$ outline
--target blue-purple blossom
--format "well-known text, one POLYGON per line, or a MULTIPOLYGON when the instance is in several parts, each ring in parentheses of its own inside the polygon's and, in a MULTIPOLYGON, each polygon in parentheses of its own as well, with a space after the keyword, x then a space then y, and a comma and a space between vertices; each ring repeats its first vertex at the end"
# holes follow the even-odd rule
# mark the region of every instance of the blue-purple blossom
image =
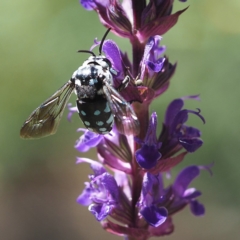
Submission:
POLYGON ((95 147, 102 141, 103 137, 103 135, 98 134, 86 129, 81 128, 79 129, 78 130, 79 133, 81 131, 85 133, 76 141, 75 147, 78 151, 82 152, 86 152, 91 148, 95 147))
MULTIPOLYGON (((200 139, 201 133, 199 129, 185 125, 188 119, 189 113, 198 116, 205 124, 205 121, 201 114, 199 109, 195 110, 197 111, 192 110, 182 109, 184 105, 184 98, 180 99, 180 98, 172 101, 169 105, 166 111, 163 130, 158 140, 162 142, 162 154, 169 156, 169 153, 173 154, 183 148, 189 152, 193 152, 203 145, 203 141, 200 139)), ((198 99, 198 96, 187 97, 189 98, 198 99)))
POLYGON ((196 200, 202 193, 194 188, 187 188, 190 184, 195 178, 199 176, 200 172, 202 169, 210 171, 209 167, 197 166, 193 165, 185 168, 178 175, 173 184, 166 188, 164 188, 163 179, 162 174, 154 175, 150 173, 147 173, 144 175, 143 182, 141 198, 139 205, 140 205, 140 212, 146 221, 152 226, 157 227, 163 223, 167 218, 187 205, 189 205, 192 213, 196 216, 201 216, 205 213, 205 209, 203 205, 196 200))
POLYGON ((161 207, 161 201, 163 201, 164 195, 163 182, 161 174, 157 175, 156 176, 149 173, 146 173, 143 179, 142 193, 141 196, 140 207, 141 211, 140 212, 141 214, 148 223, 152 226, 157 227, 161 225, 161 224, 165 222, 168 216, 168 212, 166 208, 162 205, 161 207))
POLYGON ((154 99, 166 91, 169 85, 169 81, 172 75, 174 74, 176 66, 171 64, 166 56, 162 56, 167 47, 159 45, 162 37, 158 35, 156 35, 149 38, 146 44, 140 66, 141 66, 140 75, 140 79, 142 79, 144 85, 153 90, 154 92, 148 100, 152 101, 154 99))
POLYGON ((201 192, 197 190, 194 188, 188 188, 188 187, 194 179, 200 175, 200 171, 202 170, 206 170, 210 172, 211 174, 210 168, 205 166, 197 166, 193 165, 188 167, 187 167, 180 172, 176 178, 174 183, 173 183, 172 187, 167 189, 166 194, 167 195, 168 195, 170 191, 172 193, 174 197, 170 204, 168 209, 170 214, 173 214, 187 205, 190 205, 191 212, 196 216, 201 216, 205 213, 205 209, 203 205, 196 200, 200 195, 201 197, 201 192))
MULTIPOLYGON (((77 199, 78 203, 83 205, 88 206, 89 211, 95 216, 98 221, 105 219, 111 212, 114 207, 118 204, 119 200, 119 192, 116 180, 108 173, 106 171, 100 164, 96 164, 95 162, 91 162, 91 167, 94 173, 94 174, 89 176, 90 182, 85 183, 85 188, 82 193, 77 199)), ((78 162, 79 163, 87 160, 79 157, 78 162)))
POLYGON ((141 65, 142 65, 141 73, 140 77, 143 81, 144 79, 146 74, 145 71, 147 71, 148 75, 147 75, 150 79, 154 73, 157 73, 161 71, 162 70, 165 59, 166 58, 160 56, 165 52, 166 48, 165 46, 159 46, 159 44, 162 38, 158 35, 154 36, 149 38, 147 43, 146 44, 143 56, 141 65))

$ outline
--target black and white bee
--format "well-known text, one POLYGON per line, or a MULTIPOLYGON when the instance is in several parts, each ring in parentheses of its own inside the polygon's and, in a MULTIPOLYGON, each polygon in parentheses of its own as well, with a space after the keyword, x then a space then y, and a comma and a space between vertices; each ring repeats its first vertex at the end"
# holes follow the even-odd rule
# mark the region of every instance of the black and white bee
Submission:
POLYGON ((75 90, 77 97, 76 101, 79 115, 86 128, 100 134, 106 134, 111 131, 114 122, 119 132, 128 135, 136 135, 139 131, 139 121, 131 106, 118 92, 122 90, 127 86, 130 80, 128 76, 125 77, 120 85, 116 90, 113 86, 113 77, 117 72, 113 69, 110 61, 101 53, 103 43, 110 29, 108 29, 103 38, 99 47, 99 56, 96 56, 92 51, 79 50, 79 52, 84 52, 92 54, 73 74, 70 80, 65 84, 56 92, 36 109, 32 113, 24 123, 20 131, 20 136, 27 139, 34 138, 39 138, 53 134, 56 132, 58 126, 64 110, 73 90, 75 90))

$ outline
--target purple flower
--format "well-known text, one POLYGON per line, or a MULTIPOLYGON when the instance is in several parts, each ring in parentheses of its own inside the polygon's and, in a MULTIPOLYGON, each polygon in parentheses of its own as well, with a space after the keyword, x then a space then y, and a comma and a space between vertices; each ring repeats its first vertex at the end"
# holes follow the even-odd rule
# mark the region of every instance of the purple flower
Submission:
POLYGON ((172 194, 173 196, 168 208, 169 214, 171 214, 175 213, 180 210, 187 205, 190 205, 191 212, 196 216, 200 216, 204 215, 205 211, 205 207, 195 199, 201 196, 201 192, 197 190, 194 188, 188 188, 188 187, 193 180, 200 175, 200 171, 202 170, 206 170, 210 172, 211 174, 211 171, 209 167, 203 166, 197 166, 193 165, 188 167, 187 167, 180 172, 176 178, 175 181, 171 187, 167 189, 165 194, 168 195, 172 194))
MULTIPOLYGON (((171 102, 168 107, 165 115, 165 119, 163 129, 159 139, 162 143, 162 147, 161 151, 164 156, 171 156, 182 148, 183 148, 189 152, 193 152, 203 145, 203 141, 200 139, 201 133, 197 128, 186 126, 185 123, 187 122, 189 114, 193 114, 197 116, 205 123, 205 121, 201 114, 199 109, 196 111, 191 110, 183 109, 182 108, 184 104, 184 98, 180 99, 176 99, 171 102)), ((192 96, 187 98, 199 99, 198 96, 192 96)))
POLYGON ((159 46, 160 40, 163 38, 158 35, 152 37, 151 36, 146 44, 142 60, 142 66, 140 78, 143 80, 145 79, 145 75, 147 74, 148 79, 149 77, 151 78, 154 73, 157 73, 161 71, 162 70, 165 59, 166 58, 160 57, 164 52, 165 52, 166 48, 165 46, 159 46), (147 73, 144 72, 147 71, 147 73))
POLYGON ((78 131, 81 131, 85 133, 76 141, 75 147, 78 151, 82 152, 86 152, 87 151, 91 148, 95 147, 102 141, 103 137, 103 135, 98 134, 90 131, 90 130, 80 128, 78 131))
MULTIPOLYGON (((90 182, 85 183, 85 188, 82 193, 77 199, 78 203, 89 207, 89 211, 95 216, 98 221, 100 221, 107 217, 111 213, 113 208, 118 204, 119 200, 119 192, 116 180, 108 173, 106 171, 100 164, 90 160, 92 169, 94 174, 89 176, 90 182)), ((79 158, 77 163, 85 161, 87 159, 79 158)))
POLYGON ((160 174, 156 176, 149 173, 146 173, 143 180, 143 183, 141 199, 140 203, 141 209, 140 213, 148 223, 152 226, 157 227, 161 225, 161 224, 165 222, 168 216, 168 212, 166 208, 162 206, 161 207, 161 202, 164 195, 163 194, 163 183, 162 178, 160 174))
POLYGON ((164 188, 163 179, 161 174, 154 175, 150 173, 146 173, 144 176, 142 190, 141 199, 139 203, 140 207, 140 213, 148 223, 152 226, 157 227, 164 223, 168 217, 168 216, 172 215, 183 208, 187 205, 190 205, 191 212, 196 216, 200 216, 204 214, 205 210, 204 206, 196 200, 202 193, 194 188, 187 188, 190 184, 195 178, 199 176, 200 172, 202 169, 210 171, 209 167, 197 166, 192 165, 186 168, 181 171, 175 180, 173 184, 166 188, 164 188))
POLYGON ((145 169, 150 169, 154 167, 157 163, 157 161, 161 158, 161 154, 159 150, 162 144, 161 143, 157 141, 156 133, 157 127, 157 116, 155 112, 151 115, 151 116, 149 125, 147 133, 143 142, 140 139, 136 138, 135 139, 141 146, 141 148, 137 150, 135 154, 136 160, 141 167, 145 169))
POLYGON ((176 65, 172 65, 164 55, 164 57, 160 56, 165 52, 166 48, 165 46, 159 46, 160 40, 161 42, 162 36, 156 35, 149 38, 147 43, 146 43, 141 63, 140 65, 141 67, 140 79, 142 79, 144 86, 154 90, 154 94, 152 94, 148 101, 152 101, 152 100, 160 95, 168 89, 170 79, 175 71, 176 65))

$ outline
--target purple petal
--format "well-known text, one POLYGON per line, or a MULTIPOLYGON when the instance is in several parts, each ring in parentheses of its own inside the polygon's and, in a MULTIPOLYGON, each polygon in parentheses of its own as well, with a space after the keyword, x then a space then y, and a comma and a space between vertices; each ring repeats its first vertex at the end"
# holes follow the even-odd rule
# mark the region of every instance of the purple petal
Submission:
POLYGON ((91 148, 95 147, 100 143, 103 138, 103 136, 99 134, 97 134, 86 129, 79 128, 78 131, 83 131, 84 133, 76 142, 75 147, 78 151, 82 152, 86 152, 87 151, 91 148))
POLYGON ((71 118, 74 113, 78 113, 78 110, 76 106, 72 107, 72 104, 70 103, 67 105, 68 109, 69 112, 67 117, 68 121, 71 121, 71 118))
POLYGON ((115 42, 111 40, 105 40, 103 46, 103 51, 108 59, 111 61, 114 67, 119 73, 123 73, 122 65, 122 61, 121 54, 120 50, 115 42))
POLYGON ((184 138, 179 138, 179 141, 182 146, 189 152, 194 152, 199 148, 202 146, 203 142, 201 139, 193 138, 194 139, 184 138))
POLYGON ((189 137, 200 137, 201 135, 201 131, 200 133, 199 129, 193 127, 183 126, 184 128, 185 135, 189 137))
POLYGON ((110 214, 113 207, 112 205, 104 204, 91 204, 88 209, 89 209, 89 210, 95 217, 98 221, 100 221, 107 217, 110 214))
POLYGON ((184 193, 183 198, 187 200, 190 200, 195 199, 200 196, 202 195, 202 193, 194 188, 191 188, 187 189, 184 193))
POLYGON ((108 173, 104 173, 102 178, 101 181, 104 187, 107 189, 114 200, 117 201, 119 200, 119 189, 116 181, 114 177, 108 173))
POLYGON ((82 205, 87 206, 92 203, 91 197, 90 199, 92 193, 92 189, 90 187, 89 183, 85 183, 86 185, 85 189, 82 192, 77 199, 77 203, 78 203, 82 205))
POLYGON ((80 0, 80 4, 87 10, 89 10, 89 11, 94 9, 95 7, 96 9, 96 5, 94 0, 80 0))
POLYGON ((154 175, 149 173, 145 173, 143 180, 142 189, 142 201, 144 205, 148 206, 152 204, 154 202, 160 202, 161 198, 163 195, 163 187, 164 189, 162 175, 160 174, 154 175))
POLYGON ((161 58, 160 55, 165 51, 166 47, 164 46, 158 46, 159 43, 161 39, 161 37, 157 35, 153 37, 150 37, 146 45, 144 50, 144 54, 142 59, 142 63, 141 78, 144 78, 145 64, 151 71, 155 72, 159 72, 162 70, 164 62, 165 62, 165 58, 161 58))
POLYGON ((182 108, 184 105, 184 101, 181 99, 176 99, 172 101, 169 105, 166 111, 165 117, 165 121, 164 121, 166 125, 170 126, 175 117, 182 108))
POLYGON ((108 6, 110 1, 108 0, 80 0, 80 4, 87 10, 97 10, 95 9, 101 7, 99 6, 106 7, 108 6))
POLYGON ((145 169, 150 169, 154 167, 157 163, 157 162, 161 157, 161 155, 156 147, 157 146, 152 145, 150 146, 145 144, 140 148, 142 149, 138 149, 135 154, 136 158, 136 160, 141 167, 145 169))
POLYGON ((184 109, 186 110, 182 110, 178 112, 172 122, 171 128, 172 132, 177 131, 175 130, 180 130, 182 126, 188 119, 188 110, 184 109))
POLYGON ((155 146, 159 149, 161 147, 161 143, 158 143, 156 135, 157 129, 157 116, 156 112, 153 112, 151 115, 148 128, 145 138, 144 142, 149 145, 157 145, 155 146))
POLYGON ((149 58, 150 51, 151 51, 155 43, 155 41, 153 37, 150 37, 148 41, 145 46, 143 57, 143 62, 147 61, 149 58))
POLYGON ((195 178, 199 176, 200 172, 200 170, 198 166, 192 165, 194 166, 191 166, 187 167, 180 172, 175 180, 173 187, 174 191, 177 195, 181 197, 182 196, 189 185, 195 178))
POLYGON ((166 58, 161 58, 155 62, 151 61, 146 61, 146 64, 148 67, 149 68, 154 72, 160 72, 162 69, 165 59, 166 58))
POLYGON ((205 211, 204 205, 200 203, 196 200, 192 201, 190 203, 190 208, 192 213, 196 216, 200 216, 204 215, 205 211))
POLYGON ((157 227, 164 223, 166 221, 168 214, 167 209, 163 207, 159 208, 155 207, 156 206, 152 206, 150 207, 146 207, 141 210, 141 214, 148 223, 152 226, 157 227))

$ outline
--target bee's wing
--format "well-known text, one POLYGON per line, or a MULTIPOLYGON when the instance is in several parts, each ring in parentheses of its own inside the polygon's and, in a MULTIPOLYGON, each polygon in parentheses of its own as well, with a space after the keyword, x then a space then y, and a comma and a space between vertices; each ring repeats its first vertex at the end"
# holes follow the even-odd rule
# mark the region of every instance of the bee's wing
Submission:
POLYGON ((20 131, 20 136, 23 138, 38 138, 53 134, 56 132, 58 126, 63 113, 63 111, 70 97, 75 85, 70 80, 60 88, 60 89, 44 102, 35 110, 32 113, 24 123, 20 131))
POLYGON ((131 106, 118 92, 118 91, 113 88, 109 83, 105 82, 103 88, 103 90, 105 94, 109 104, 109 106, 114 116, 114 121, 119 132, 126 135, 136 135, 139 133, 140 129, 140 125, 137 117, 134 111, 131 106))

